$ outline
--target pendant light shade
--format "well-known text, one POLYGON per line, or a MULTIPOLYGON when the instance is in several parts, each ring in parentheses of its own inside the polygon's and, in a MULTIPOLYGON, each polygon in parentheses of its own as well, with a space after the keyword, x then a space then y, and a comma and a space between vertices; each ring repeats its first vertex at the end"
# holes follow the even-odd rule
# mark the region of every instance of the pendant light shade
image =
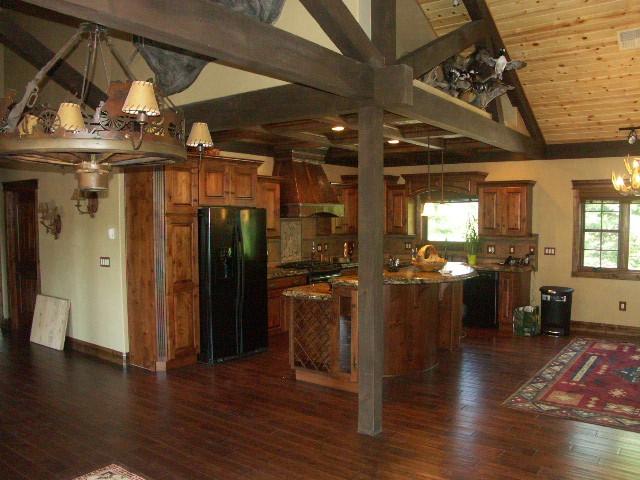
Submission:
POLYGON ((208 124, 204 122, 193 122, 190 133, 187 142, 187 146, 192 147, 212 147, 213 143, 209 129, 208 124))
POLYGON ((85 129, 84 119, 81 112, 80 105, 75 103, 66 102, 60 104, 57 114, 60 120, 60 124, 63 129, 69 131, 80 131, 85 129))
POLYGON ((143 113, 149 116, 158 116, 160 113, 152 82, 142 81, 133 81, 121 111, 130 114, 139 114, 143 113))

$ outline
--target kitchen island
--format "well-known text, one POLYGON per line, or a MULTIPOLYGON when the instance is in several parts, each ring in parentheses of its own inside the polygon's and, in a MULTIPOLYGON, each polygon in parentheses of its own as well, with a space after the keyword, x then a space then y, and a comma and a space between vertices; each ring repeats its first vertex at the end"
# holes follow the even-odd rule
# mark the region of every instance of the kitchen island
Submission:
MULTIPOLYGON (((385 344, 384 376, 391 377, 425 371, 436 365, 438 348, 455 349, 459 344, 462 328, 462 281, 477 275, 474 269, 462 263, 449 262, 441 272, 423 272, 411 266, 396 272, 384 272, 385 344)), ((358 387, 358 275, 336 277, 332 282, 297 287, 285 290, 285 314, 289 323, 290 363, 296 374, 296 379, 335 388, 356 392, 358 387)))

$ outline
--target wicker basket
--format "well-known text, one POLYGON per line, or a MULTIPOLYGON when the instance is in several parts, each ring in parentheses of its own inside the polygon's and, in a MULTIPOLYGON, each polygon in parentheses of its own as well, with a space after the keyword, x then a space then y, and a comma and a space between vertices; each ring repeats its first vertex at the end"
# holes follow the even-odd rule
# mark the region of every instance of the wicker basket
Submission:
POLYGON ((426 272, 433 272, 441 270, 446 265, 447 261, 443 258, 439 256, 436 247, 432 245, 426 245, 418 251, 417 259, 412 264, 419 269, 426 272))

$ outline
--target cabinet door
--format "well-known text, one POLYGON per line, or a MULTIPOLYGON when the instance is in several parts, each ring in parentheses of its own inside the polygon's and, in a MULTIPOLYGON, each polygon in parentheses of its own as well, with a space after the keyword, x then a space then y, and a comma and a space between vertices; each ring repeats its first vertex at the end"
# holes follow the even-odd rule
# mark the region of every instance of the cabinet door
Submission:
POLYGON ((407 205, 404 185, 387 186, 386 205, 386 225, 385 234, 407 234, 407 205))
POLYGON ((282 332, 283 310, 283 299, 282 294, 283 290, 277 289, 268 291, 268 330, 270 334, 282 332))
POLYGON ((501 188, 497 187, 481 187, 478 192, 479 198, 479 235, 493 236, 501 234, 501 225, 500 198, 501 188))
POLYGON ((503 218, 501 233, 505 235, 517 236, 527 234, 527 216, 530 212, 527 212, 527 187, 513 186, 515 187, 504 187, 502 193, 501 206, 503 218))
POLYGON ((168 360, 194 359, 199 350, 199 306, 197 251, 197 224, 196 217, 192 215, 168 215, 166 219, 166 294, 168 341, 168 360))
POLYGON ((230 186, 231 204, 241 206, 255 206, 257 197, 257 168, 254 166, 245 166, 240 165, 236 166, 230 166, 230 186))
POLYGON ((266 231, 268 237, 280 237, 280 186, 277 182, 258 179, 258 192, 257 207, 266 209, 266 231))
POLYGON ((514 305, 514 275, 510 272, 500 272, 499 277, 498 320, 499 331, 512 331, 512 316, 514 305))
POLYGON ((345 210, 345 219, 346 227, 344 233, 355 234, 358 230, 358 194, 357 187, 349 187, 344 190, 343 195, 343 199, 345 210))
POLYGON ((226 164, 211 160, 204 160, 200 166, 199 179, 199 201, 200 205, 205 206, 228 205, 229 201, 229 172, 226 164))
POLYGON ((183 213, 187 214, 192 213, 197 205, 197 176, 194 170, 194 166, 192 162, 187 162, 185 164, 165 167, 165 209, 167 213, 183 213))

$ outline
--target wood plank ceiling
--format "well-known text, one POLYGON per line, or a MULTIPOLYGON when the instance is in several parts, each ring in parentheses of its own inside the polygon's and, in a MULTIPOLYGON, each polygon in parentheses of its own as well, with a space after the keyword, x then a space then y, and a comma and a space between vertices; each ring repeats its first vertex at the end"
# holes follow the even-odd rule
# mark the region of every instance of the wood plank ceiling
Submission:
MULTIPOLYGON (((621 51, 618 42, 618 31, 640 28, 640 0, 486 0, 490 10, 511 58, 526 60, 529 66, 517 72, 547 143, 559 143, 622 140, 627 135, 618 128, 640 125, 640 83, 637 79, 640 72, 640 48, 621 51)), ((418 0, 438 35, 444 35, 470 20, 464 4, 454 8, 451 0, 418 0)))

